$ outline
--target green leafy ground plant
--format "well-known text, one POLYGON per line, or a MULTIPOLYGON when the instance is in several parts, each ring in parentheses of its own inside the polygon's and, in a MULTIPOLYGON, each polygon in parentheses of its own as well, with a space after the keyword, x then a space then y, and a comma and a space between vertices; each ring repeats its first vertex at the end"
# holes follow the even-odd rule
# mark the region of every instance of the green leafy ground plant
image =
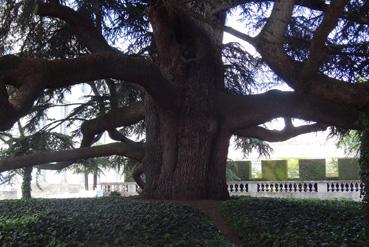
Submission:
POLYGON ((270 247, 279 246, 297 247, 304 246, 369 246, 369 242, 364 233, 364 222, 360 203, 345 201, 309 200, 285 199, 260 198, 242 197, 244 198, 230 200, 223 203, 221 210, 237 233, 245 246, 266 246, 270 247))
POLYGON ((185 206, 180 206, 168 203, 136 201, 117 197, 108 197, 95 199, 39 199, 4 201, 0 201, 0 246, 8 247, 17 246, 128 246, 227 246, 230 245, 218 231, 215 226, 211 224, 207 217, 198 210, 185 206))

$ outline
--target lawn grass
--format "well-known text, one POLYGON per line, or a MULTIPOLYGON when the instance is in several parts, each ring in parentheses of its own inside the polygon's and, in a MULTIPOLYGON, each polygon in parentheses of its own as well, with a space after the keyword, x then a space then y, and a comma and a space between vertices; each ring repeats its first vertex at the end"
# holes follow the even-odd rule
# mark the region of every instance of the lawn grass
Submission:
POLYGON ((193 208, 166 203, 138 201, 121 198, 108 197, 104 198, 82 199, 41 199, 0 201, 0 246, 8 247, 17 246, 122 246, 224 246, 230 245, 205 215, 198 210, 193 208))
POLYGON ((243 198, 232 199, 223 203, 221 209, 222 213, 226 216, 227 220, 231 226, 238 234, 240 239, 245 246, 266 246, 270 247, 277 246, 361 246, 369 246, 369 242, 364 233, 364 223, 360 203, 356 202, 346 201, 310 200, 292 199, 281 199, 241 197, 243 198))

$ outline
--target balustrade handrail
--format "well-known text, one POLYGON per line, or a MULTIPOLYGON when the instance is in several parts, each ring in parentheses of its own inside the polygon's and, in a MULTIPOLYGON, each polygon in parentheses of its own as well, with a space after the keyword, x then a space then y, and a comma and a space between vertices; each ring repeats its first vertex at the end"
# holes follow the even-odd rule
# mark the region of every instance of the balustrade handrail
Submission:
POLYGON ((227 185, 229 183, 245 183, 243 182, 252 183, 300 183, 304 183, 312 182, 321 183, 340 182, 361 182, 361 180, 283 180, 279 181, 263 180, 235 180, 233 181, 227 181, 227 185))
MULTIPOLYGON (((343 198, 359 200, 364 193, 364 184, 359 180, 310 180, 306 181, 302 180, 272 181, 260 181, 247 180, 243 181, 227 181, 227 189, 231 196, 232 195, 272 196, 278 195, 283 196, 289 195, 292 196, 303 196, 323 198, 343 198)), ((104 182, 99 184, 100 188, 105 193, 109 193, 113 191, 119 192, 125 195, 136 195, 139 191, 139 186, 134 182, 104 182)))

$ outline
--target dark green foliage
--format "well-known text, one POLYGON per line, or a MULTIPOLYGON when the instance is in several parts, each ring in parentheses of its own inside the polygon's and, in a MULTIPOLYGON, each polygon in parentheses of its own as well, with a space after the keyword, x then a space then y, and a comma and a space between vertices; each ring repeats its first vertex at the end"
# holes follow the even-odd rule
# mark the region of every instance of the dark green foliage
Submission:
POLYGON ((360 170, 359 166, 358 159, 348 158, 344 158, 346 159, 338 159, 339 179, 346 180, 359 180, 360 178, 360 170))
POLYGON ((125 176, 125 182, 135 182, 134 178, 133 178, 132 174, 134 170, 139 164, 139 162, 132 159, 126 159, 126 161, 124 163, 124 171, 123 169, 125 176))
POLYGON ((365 237, 363 229, 364 224, 360 206, 358 202, 338 201, 302 200, 259 198, 244 197, 240 199, 228 200, 223 204, 221 209, 245 246, 272 247, 286 246, 290 247, 311 246, 352 246, 359 247, 369 246, 369 238, 365 237))
POLYGON ((282 181, 287 180, 288 176, 287 169, 287 161, 285 160, 268 160, 266 161, 262 161, 262 178, 263 180, 276 181, 282 181))
POLYGON ((234 173, 239 179, 240 180, 250 180, 251 176, 251 161, 228 161, 227 164, 234 173))
POLYGON ((332 126, 330 135, 333 137, 338 137, 337 147, 342 148, 344 149, 345 153, 350 154, 356 156, 358 156, 360 147, 360 131, 354 130, 348 130, 337 128, 333 128, 332 126))
POLYGON ((55 150, 53 151, 64 150, 69 149, 73 147, 73 142, 69 136, 55 132, 41 132, 43 131, 30 135, 26 136, 14 137, 7 141, 8 148, 1 153, 1 156, 8 157, 13 157, 26 154, 30 154, 39 151, 48 151, 55 150))
POLYGON ((235 147, 243 152, 244 156, 245 157, 246 157, 254 150, 258 153, 260 157, 269 157, 270 155, 273 151, 272 147, 266 142, 255 138, 249 138, 241 137, 237 136, 235 139, 235 147))
POLYGON ((25 201, 17 200, 0 202, 0 244, 5 247, 32 246, 164 246, 224 246, 228 244, 218 231, 200 211, 186 206, 178 206, 168 203, 149 202, 129 200, 119 197, 108 197, 96 199, 33 199, 25 201))
POLYGON ((326 179, 326 173, 325 160, 323 159, 303 159, 299 160, 299 171, 300 179, 303 180, 322 180, 326 179))
POLYGON ((112 191, 109 195, 109 196, 114 197, 119 197, 122 195, 120 193, 116 191, 112 191))

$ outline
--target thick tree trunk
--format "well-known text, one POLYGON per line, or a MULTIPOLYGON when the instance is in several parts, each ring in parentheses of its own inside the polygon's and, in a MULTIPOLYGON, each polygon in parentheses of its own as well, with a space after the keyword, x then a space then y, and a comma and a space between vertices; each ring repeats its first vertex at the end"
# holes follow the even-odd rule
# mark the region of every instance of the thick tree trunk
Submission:
POLYGON ((90 190, 89 189, 89 180, 88 175, 89 175, 87 171, 84 171, 84 186, 86 191, 90 190))
POLYGON ((98 168, 97 163, 94 168, 93 177, 93 188, 91 189, 96 190, 97 186, 98 174, 98 168))
POLYGON ((217 111, 215 91, 224 88, 224 76, 221 58, 221 45, 222 37, 221 32, 214 30, 209 26, 201 24, 187 15, 182 13, 183 9, 177 7, 176 3, 172 6, 165 5, 160 1, 154 1, 150 11, 151 22, 156 34, 155 38, 159 53, 160 66, 162 73, 179 91, 179 98, 172 104, 176 107, 175 111, 162 108, 149 96, 146 100, 146 154, 143 162, 146 178, 146 183, 144 191, 144 196, 165 199, 191 200, 196 199, 224 199, 228 197, 228 193, 226 189, 225 168, 230 135, 225 131, 217 111))
POLYGON ((31 197, 31 189, 32 173, 33 167, 24 167, 22 173, 22 179, 23 179, 21 188, 22 192, 22 199, 30 199, 31 197))
POLYGON ((216 122, 212 117, 198 119, 191 117, 189 120, 182 116, 174 117, 167 113, 159 112, 157 118, 152 118, 150 123, 146 118, 147 132, 147 141, 146 146, 148 151, 144 160, 144 167, 146 178, 146 182, 144 190, 144 195, 151 198, 168 199, 188 200, 197 199, 225 199, 229 196, 226 187, 225 170, 230 134, 219 131, 221 122, 216 122), (209 122, 215 126, 209 128, 209 122))

